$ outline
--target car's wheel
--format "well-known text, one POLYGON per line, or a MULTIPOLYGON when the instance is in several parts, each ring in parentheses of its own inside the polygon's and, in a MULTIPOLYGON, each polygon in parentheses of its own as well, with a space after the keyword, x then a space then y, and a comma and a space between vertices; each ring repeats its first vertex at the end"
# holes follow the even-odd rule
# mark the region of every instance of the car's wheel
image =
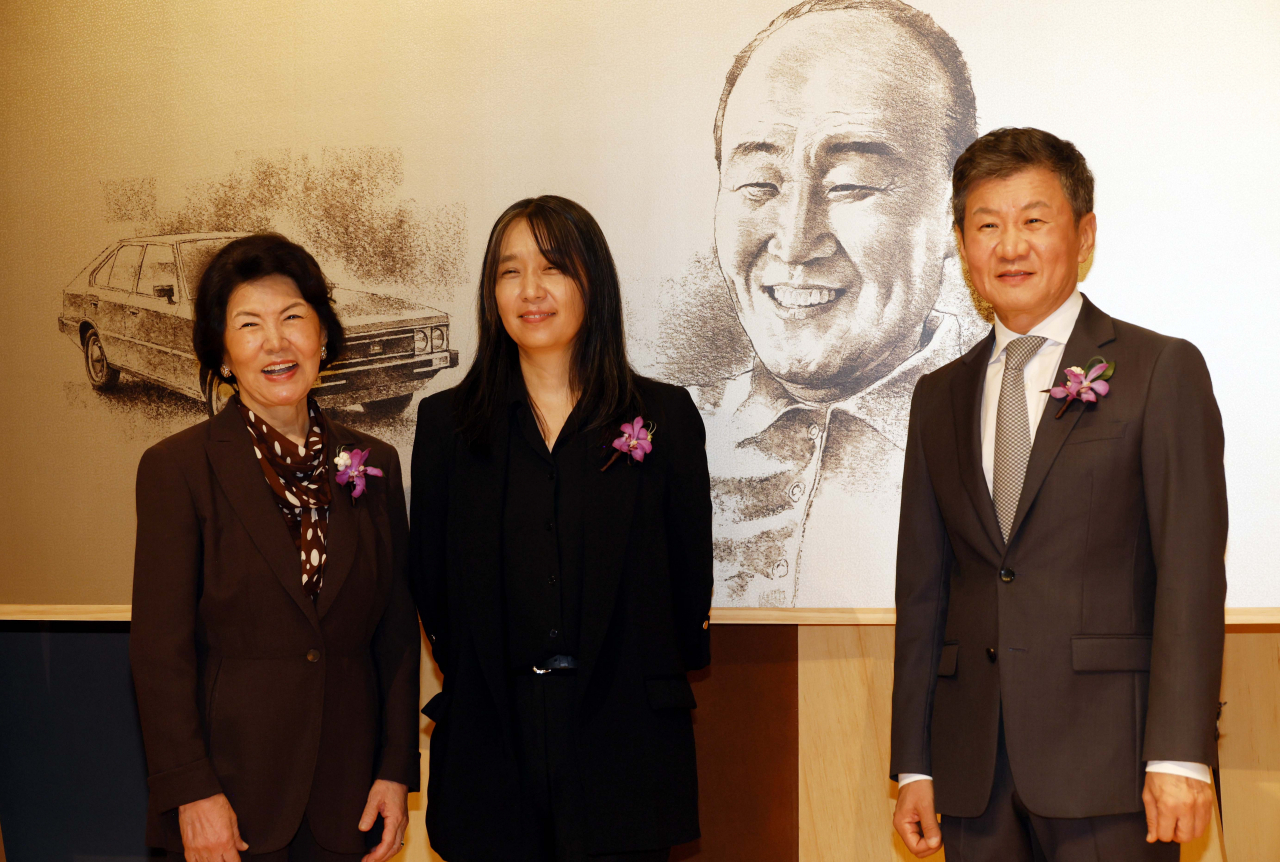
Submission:
POLYGON ((202 382, 202 390, 204 394, 207 409, 210 417, 216 416, 235 394, 235 389, 218 375, 211 371, 205 373, 202 382))
POLYGON ((97 391, 107 391, 114 387, 118 382, 120 374, 119 369, 110 365, 99 335, 95 329, 90 329, 84 339, 83 344, 86 371, 92 388, 97 391))
POLYGON ((387 418, 400 415, 409 407, 412 401, 412 393, 363 403, 365 413, 381 418, 387 418))

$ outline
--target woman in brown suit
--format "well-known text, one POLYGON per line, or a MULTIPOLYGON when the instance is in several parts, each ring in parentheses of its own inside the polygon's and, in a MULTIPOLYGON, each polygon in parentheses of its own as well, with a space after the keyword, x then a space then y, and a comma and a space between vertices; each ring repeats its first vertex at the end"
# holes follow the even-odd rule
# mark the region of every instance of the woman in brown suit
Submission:
POLYGON ((319 266, 308 252, 276 234, 235 239, 214 257, 200 282, 196 299, 194 347, 203 370, 237 386, 238 394, 221 413, 150 448, 139 465, 131 657, 149 770, 148 842, 190 862, 238 860, 386 860, 400 850, 407 816, 407 793, 418 788, 418 697, 419 631, 403 572, 407 523, 397 450, 328 419, 308 393, 322 366, 341 353, 344 337, 319 266))

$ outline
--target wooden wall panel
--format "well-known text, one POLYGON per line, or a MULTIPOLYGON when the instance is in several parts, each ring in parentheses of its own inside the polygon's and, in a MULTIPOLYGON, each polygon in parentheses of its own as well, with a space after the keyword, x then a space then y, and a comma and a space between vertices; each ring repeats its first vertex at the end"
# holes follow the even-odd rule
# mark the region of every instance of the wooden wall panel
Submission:
POLYGON ((1219 751, 1222 784, 1223 828, 1231 862, 1272 862, 1280 858, 1280 628, 1272 627, 1268 630, 1227 632, 1225 652, 1219 751))
MULTIPOLYGON (((800 699, 800 862, 840 862, 854 860, 873 862, 907 862, 914 859, 891 828, 896 786, 888 778, 894 628, 890 626, 801 626, 798 638, 798 683, 800 699)), ((1182 862, 1219 862, 1225 860, 1219 828, 1216 820, 1200 841, 1182 847, 1182 862)), ((1271 698, 1272 717, 1280 707, 1280 686, 1274 668, 1280 643, 1272 647, 1271 698)), ((1280 770, 1280 743, 1275 742, 1280 725, 1273 724, 1269 732, 1276 765, 1271 768, 1280 770)), ((1271 861, 1280 858, 1279 842, 1266 844, 1267 853, 1252 858, 1271 861)), ((1269 804, 1272 820, 1280 809, 1276 795, 1269 804)), ((942 862, 944 852, 930 858, 942 862)), ((1270 786, 1280 790, 1280 782, 1270 786)))
POLYGON ((888 779, 893 647, 893 626, 801 626, 798 639, 798 679, 800 702, 800 862, 833 862, 849 860, 914 860, 891 827, 895 785, 888 779))

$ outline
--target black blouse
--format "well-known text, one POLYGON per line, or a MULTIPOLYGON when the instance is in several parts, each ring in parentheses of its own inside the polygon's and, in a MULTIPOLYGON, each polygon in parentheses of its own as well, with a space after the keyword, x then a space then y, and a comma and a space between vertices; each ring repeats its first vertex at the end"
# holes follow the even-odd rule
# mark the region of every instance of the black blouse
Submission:
POLYGON ((555 655, 575 656, 578 650, 583 572, 583 522, 585 479, 593 461, 587 438, 598 436, 581 432, 578 411, 571 413, 549 452, 518 374, 514 377, 509 402, 511 427, 502 537, 503 579, 508 663, 513 669, 524 670, 555 655))

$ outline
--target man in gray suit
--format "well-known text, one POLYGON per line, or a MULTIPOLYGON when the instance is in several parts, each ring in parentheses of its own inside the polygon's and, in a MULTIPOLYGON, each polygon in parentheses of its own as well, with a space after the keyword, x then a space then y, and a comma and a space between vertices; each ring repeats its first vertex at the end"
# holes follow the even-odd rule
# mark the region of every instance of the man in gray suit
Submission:
POLYGON ((1215 723, 1222 661, 1227 513, 1221 420, 1204 360, 1193 345, 1111 318, 1077 291, 1077 273, 1094 246, 1093 177, 1075 146, 1036 129, 1001 129, 980 138, 958 159, 953 175, 953 210, 961 251, 976 290, 995 307, 994 330, 967 355, 920 379, 911 407, 899 533, 891 772, 901 789, 893 822, 910 850, 923 858, 945 845, 949 862, 1032 860, 1177 860, 1179 843, 1200 836, 1212 815, 1211 765, 1216 762, 1215 723))

